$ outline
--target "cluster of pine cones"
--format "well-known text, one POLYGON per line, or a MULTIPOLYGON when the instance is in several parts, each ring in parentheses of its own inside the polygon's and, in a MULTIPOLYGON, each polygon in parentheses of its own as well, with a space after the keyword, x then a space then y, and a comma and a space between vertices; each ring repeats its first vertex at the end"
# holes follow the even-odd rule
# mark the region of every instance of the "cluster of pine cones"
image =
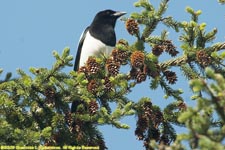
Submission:
POLYGON ((144 141, 144 145, 147 149, 150 141, 150 140, 154 140, 157 142, 167 145, 171 142, 169 139, 168 135, 164 134, 165 133, 160 133, 159 127, 160 125, 163 121, 163 115, 161 111, 159 110, 154 110, 151 102, 145 102, 142 106, 142 108, 141 108, 143 112, 139 113, 137 122, 137 126, 135 131, 135 135, 136 135, 138 140, 142 140, 144 141))
MULTIPOLYGON (((137 83, 139 83, 143 81, 145 81, 147 75, 154 78, 160 75, 160 69, 158 64, 155 64, 155 69, 153 69, 153 70, 145 65, 145 56, 143 52, 139 51, 136 51, 131 54, 131 67, 132 65, 131 74, 131 78, 137 80, 137 83)), ((156 55, 154 56, 160 56, 164 51, 173 57, 175 57, 179 53, 176 49, 171 40, 165 40, 153 46, 152 50, 152 54, 156 55)), ((132 35, 139 35, 139 26, 138 21, 135 20, 131 18, 130 18, 126 20, 126 28, 129 34, 130 33, 132 35)), ((168 82, 170 83, 168 84, 174 84, 177 80, 177 78, 176 73, 168 70, 164 70, 163 73, 163 74, 168 82)))
MULTIPOLYGON (((177 80, 176 73, 168 70, 161 70, 158 64, 154 64, 154 70, 150 66, 146 65, 146 57, 145 59, 146 54, 142 51, 138 50, 130 50, 128 43, 124 40, 119 40, 117 44, 118 45, 112 52, 109 58, 105 61, 105 65, 101 64, 97 61, 95 57, 91 57, 87 60, 86 65, 79 68, 79 72, 83 72, 88 80, 89 82, 87 87, 88 91, 94 94, 98 90, 99 84, 95 78, 99 77, 104 80, 104 90, 108 92, 113 89, 113 85, 110 81, 110 76, 114 77, 118 75, 121 67, 121 65, 127 64, 129 61, 131 69, 127 79, 135 80, 137 84, 146 80, 147 76, 149 76, 154 78, 160 75, 160 72, 162 72, 169 84, 174 84, 177 80), (105 75, 101 75, 103 70, 107 72, 102 74, 105 75), (99 75, 93 78, 92 75, 99 75), (118 47, 123 47, 121 49, 118 47)), ((173 44, 170 40, 165 40, 160 43, 152 48, 152 53, 157 56, 161 55, 164 51, 168 53, 172 56, 177 56, 178 52, 173 44)), ((138 22, 133 19, 127 19, 126 24, 126 28, 128 32, 132 35, 139 35, 139 29, 138 22)))
MULTIPOLYGON (((140 83, 146 80, 147 77, 155 78, 160 76, 160 72, 165 78, 169 84, 173 84, 177 81, 177 77, 175 72, 168 70, 161 70, 161 69, 158 63, 154 63, 150 66, 148 65, 145 52, 140 50, 130 50, 128 43, 124 40, 119 40, 116 48, 114 48, 110 56, 103 63, 98 61, 98 59, 94 57, 89 57, 86 63, 86 65, 79 68, 78 73, 84 73, 85 76, 88 82, 87 87, 87 91, 94 95, 98 92, 100 86, 103 92, 107 93, 113 90, 114 86, 110 79, 111 77, 115 77, 119 74, 121 66, 126 64, 130 64, 131 69, 127 76, 127 80, 133 80, 137 83, 140 83)), ((161 134, 158 127, 163 121, 163 115, 161 111, 157 111, 153 110, 151 102, 147 102, 142 105, 144 112, 138 116, 137 127, 135 131, 135 134, 139 140, 144 140, 146 148, 148 142, 153 139, 161 143, 168 144, 169 140, 168 136, 164 134, 161 134)), ((152 50, 152 54, 156 56, 160 56, 164 51, 173 57, 179 53, 176 49, 171 40, 165 40, 160 43, 153 46, 152 50)), ((65 119, 67 120, 72 132, 79 133, 77 136, 78 140, 82 139, 83 135, 81 133, 82 123, 76 122, 75 126, 72 125, 74 121, 72 119, 71 113, 67 113, 65 119)), ((126 28, 129 34, 137 36, 139 35, 139 26, 137 21, 133 19, 128 19, 126 22, 126 28)), ((92 100, 87 104, 85 104, 86 109, 91 116, 95 115, 99 108, 99 104, 96 100, 92 100)), ((205 65, 205 61, 208 57, 201 53, 198 54, 199 61, 203 65, 205 65)), ((52 101, 52 91, 47 91, 48 99, 52 101)))

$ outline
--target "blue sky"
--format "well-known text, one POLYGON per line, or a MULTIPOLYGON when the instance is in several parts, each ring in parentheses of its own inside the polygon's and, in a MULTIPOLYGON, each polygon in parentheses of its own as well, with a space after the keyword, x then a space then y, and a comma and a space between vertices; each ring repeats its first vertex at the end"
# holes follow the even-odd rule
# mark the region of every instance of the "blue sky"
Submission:
MULTIPOLYGON (((44 67, 51 68, 54 61, 51 51, 55 50, 61 53, 64 47, 71 47, 71 55, 75 56, 77 44, 81 33, 91 22, 93 18, 98 11, 110 8, 116 10, 127 11, 127 18, 131 12, 140 11, 140 9, 133 7, 133 3, 137 0, 121 0, 123 1, 109 0, 105 1, 99 0, 47 0, 22 0, 18 1, 14 0, 0 0, 0 17, 1 21, 0 26, 0 68, 3 68, 5 73, 8 72, 12 72, 15 77, 16 75, 16 69, 20 68, 28 72, 29 67, 44 67)), ((189 15, 185 11, 185 6, 190 6, 196 10, 201 9, 203 12, 198 21, 207 23, 207 29, 210 30, 215 27, 219 30, 215 42, 224 41, 225 33, 225 6, 218 4, 216 0, 204 1, 206 0, 174 0, 169 3, 169 7, 166 15, 173 16, 177 21, 189 20, 189 15)), ((100 128, 105 135, 106 143, 110 150, 120 149, 124 148, 132 150, 142 149, 142 142, 136 140, 134 135, 135 125, 135 117, 129 117, 122 120, 123 121, 131 126, 130 130, 120 130, 110 126, 104 126, 100 128)), ((152 98, 154 104, 164 106, 173 100, 172 99, 164 100, 162 90, 153 91, 149 90, 149 82, 136 87, 131 95, 127 96, 136 101, 143 96, 152 98)), ((127 39, 131 44, 134 39, 126 32, 123 22, 118 21, 116 27, 117 39, 123 38, 127 39)), ((170 30, 169 37, 175 44, 180 52, 179 43, 178 39, 179 35, 170 30)), ((176 88, 181 88, 187 85, 187 81, 180 77, 179 76, 176 88)), ((186 87, 187 94, 183 95, 187 103, 193 104, 190 99, 190 90, 186 87)), ((165 26, 160 25, 155 34, 166 28, 165 26)), ((158 5, 159 0, 151 0, 151 3, 158 5)), ((73 69, 67 67, 64 71, 68 72, 73 69)), ((179 129, 179 133, 185 130, 179 129)), ((4 76, 4 73, 0 78, 1 80, 4 76)))

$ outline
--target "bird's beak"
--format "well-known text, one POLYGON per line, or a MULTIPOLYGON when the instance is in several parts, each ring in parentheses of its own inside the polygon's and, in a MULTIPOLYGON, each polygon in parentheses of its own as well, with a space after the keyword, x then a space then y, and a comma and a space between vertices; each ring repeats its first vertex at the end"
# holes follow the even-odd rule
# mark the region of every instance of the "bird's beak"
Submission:
POLYGON ((126 12, 125 12, 118 11, 114 13, 113 16, 118 17, 120 17, 126 14, 126 12))

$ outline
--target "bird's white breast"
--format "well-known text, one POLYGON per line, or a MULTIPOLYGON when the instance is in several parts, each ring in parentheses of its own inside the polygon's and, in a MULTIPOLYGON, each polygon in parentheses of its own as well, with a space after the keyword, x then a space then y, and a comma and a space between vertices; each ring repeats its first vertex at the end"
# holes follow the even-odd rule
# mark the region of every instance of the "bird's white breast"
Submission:
POLYGON ((98 57, 102 55, 105 55, 103 56, 108 57, 110 54, 113 48, 114 47, 108 46, 107 46, 102 42, 100 40, 96 39, 90 35, 89 30, 86 34, 86 36, 84 40, 81 52, 80 62, 79 65, 80 67, 85 65, 86 62, 89 56, 93 56, 98 57))

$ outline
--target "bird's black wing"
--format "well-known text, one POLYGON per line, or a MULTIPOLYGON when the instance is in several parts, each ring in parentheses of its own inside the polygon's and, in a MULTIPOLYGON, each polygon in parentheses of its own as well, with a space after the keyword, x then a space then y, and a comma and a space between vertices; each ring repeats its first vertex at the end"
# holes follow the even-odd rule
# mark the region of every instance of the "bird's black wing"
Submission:
MULTIPOLYGON (((87 27, 82 34, 79 41, 78 46, 76 57, 74 65, 74 71, 78 71, 78 70, 80 66, 79 66, 81 54, 83 43, 86 36, 86 34, 89 29, 89 27, 87 27)), ((71 107, 71 111, 72 113, 76 111, 78 105, 82 103, 80 102, 82 101, 77 100, 73 101, 71 107)))
POLYGON ((82 35, 81 36, 80 40, 79 41, 77 52, 77 53, 74 65, 74 71, 78 71, 78 70, 80 66, 79 67, 81 52, 84 40, 86 36, 87 30, 88 32, 89 28, 88 26, 84 31, 82 35))

